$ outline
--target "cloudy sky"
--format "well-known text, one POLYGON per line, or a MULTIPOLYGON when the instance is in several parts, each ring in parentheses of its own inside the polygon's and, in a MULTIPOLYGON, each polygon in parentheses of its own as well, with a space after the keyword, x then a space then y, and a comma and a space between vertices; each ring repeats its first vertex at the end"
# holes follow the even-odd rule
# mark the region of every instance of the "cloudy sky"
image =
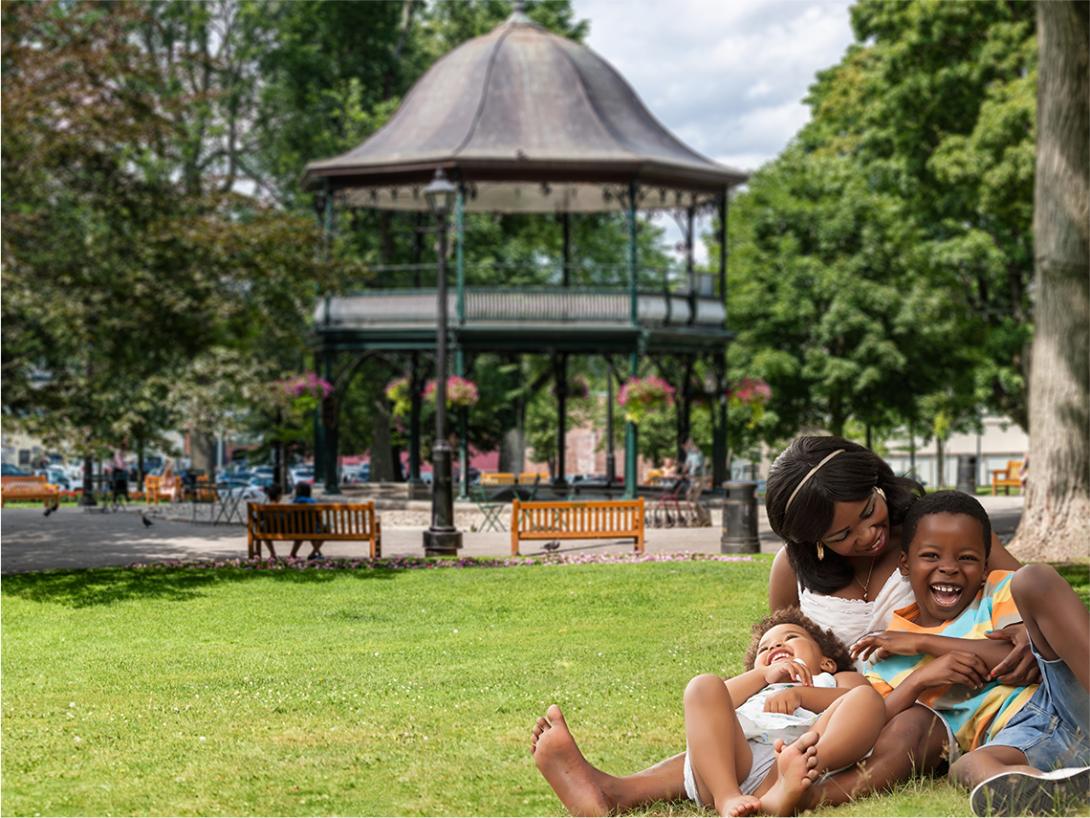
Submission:
POLYGON ((817 71, 837 63, 852 40, 847 0, 572 0, 577 18, 591 21, 587 44, 617 68, 628 80, 652 112, 684 142, 709 157, 743 170, 752 170, 777 155, 808 118, 808 109, 801 103, 817 71))

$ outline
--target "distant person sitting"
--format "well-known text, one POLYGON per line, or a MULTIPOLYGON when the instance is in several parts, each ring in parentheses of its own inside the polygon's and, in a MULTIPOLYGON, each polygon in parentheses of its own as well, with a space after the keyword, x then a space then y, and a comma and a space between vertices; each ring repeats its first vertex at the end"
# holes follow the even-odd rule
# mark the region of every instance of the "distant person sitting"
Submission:
MULTIPOLYGON (((312 497, 312 491, 310 483, 300 482, 295 484, 295 493, 292 502, 298 504, 314 504, 315 500, 312 497)), ((324 541, 318 540, 311 540, 312 552, 308 555, 308 559, 315 560, 323 558, 320 549, 324 541)), ((296 558, 303 541, 296 541, 293 544, 290 554, 291 558, 296 558)), ((314 515, 314 521, 317 525, 317 515, 314 515)))
MULTIPOLYGON (((282 502, 283 490, 279 483, 273 482, 260 494, 264 496, 255 498, 254 502, 260 503, 277 504, 282 502)), ((261 557, 261 549, 262 545, 267 546, 269 553, 271 559, 277 559, 276 555, 274 545, 272 540, 263 540, 259 539, 257 542, 257 556, 261 557)), ((262 515, 276 514, 280 512, 272 512, 264 511, 262 515)))

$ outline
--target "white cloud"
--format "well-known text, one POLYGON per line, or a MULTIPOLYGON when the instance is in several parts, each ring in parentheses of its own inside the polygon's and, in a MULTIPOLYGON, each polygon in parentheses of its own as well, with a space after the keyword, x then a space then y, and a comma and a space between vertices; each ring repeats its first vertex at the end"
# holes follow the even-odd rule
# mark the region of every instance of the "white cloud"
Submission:
POLYGON ((587 44, 618 69, 660 121, 696 151, 749 171, 778 154, 810 115, 802 101, 817 72, 837 63, 852 40, 848 11, 850 0, 671 0, 662 3, 651 0, 573 0, 576 16, 591 21, 587 44))
MULTIPOLYGON (((576 17, 591 22, 587 44, 616 68, 626 78, 653 114, 682 141, 710 158, 734 168, 751 171, 775 157, 809 119, 809 109, 802 103, 817 72, 837 64, 853 39, 848 12, 851 0, 572 0, 576 17)), ((662 216, 654 221, 667 230, 663 243, 672 248, 681 238, 681 232, 671 219, 662 216)), ((694 248, 698 262, 707 261, 707 250, 702 241, 694 248)), ((710 229, 710 222, 697 225, 697 236, 710 229)))

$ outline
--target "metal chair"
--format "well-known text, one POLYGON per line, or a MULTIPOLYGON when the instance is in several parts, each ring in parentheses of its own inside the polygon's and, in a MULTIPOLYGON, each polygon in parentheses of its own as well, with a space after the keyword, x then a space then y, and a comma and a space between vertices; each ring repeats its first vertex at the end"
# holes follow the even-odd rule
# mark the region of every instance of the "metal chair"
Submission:
POLYGON ((507 530, 501 515, 506 505, 501 502, 494 502, 483 487, 479 485, 470 486, 470 498, 475 504, 483 516, 483 521, 481 527, 482 532, 493 530, 502 532, 507 530))

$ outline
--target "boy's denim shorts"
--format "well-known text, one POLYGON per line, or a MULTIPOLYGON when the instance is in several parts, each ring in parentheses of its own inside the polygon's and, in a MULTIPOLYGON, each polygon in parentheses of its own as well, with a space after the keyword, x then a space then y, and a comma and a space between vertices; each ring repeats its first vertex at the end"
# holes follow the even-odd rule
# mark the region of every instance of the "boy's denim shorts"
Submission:
POLYGON ((1083 688, 1070 669, 1061 659, 1044 660, 1031 642, 1030 646, 1037 661, 1042 678, 1037 691, 1023 707, 986 745, 1012 746, 1026 754, 1028 764, 1042 771, 1050 771, 1057 768, 1090 766, 1090 693, 1083 688))

